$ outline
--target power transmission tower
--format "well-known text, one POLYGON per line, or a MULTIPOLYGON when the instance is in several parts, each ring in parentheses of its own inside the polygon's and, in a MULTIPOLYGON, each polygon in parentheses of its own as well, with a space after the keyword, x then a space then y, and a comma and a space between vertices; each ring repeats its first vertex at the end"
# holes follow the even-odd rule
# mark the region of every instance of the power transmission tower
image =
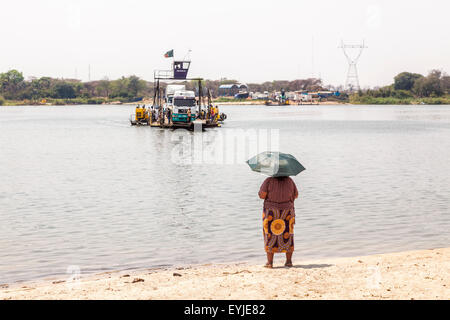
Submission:
POLYGON ((357 63, 363 51, 366 47, 363 40, 362 44, 356 45, 345 44, 342 39, 340 48, 342 49, 347 59, 349 65, 346 82, 345 89, 351 92, 355 90, 359 90, 360 86, 358 74, 357 69, 357 63), (358 49, 358 53, 355 59, 351 57, 348 52, 349 49, 358 49))

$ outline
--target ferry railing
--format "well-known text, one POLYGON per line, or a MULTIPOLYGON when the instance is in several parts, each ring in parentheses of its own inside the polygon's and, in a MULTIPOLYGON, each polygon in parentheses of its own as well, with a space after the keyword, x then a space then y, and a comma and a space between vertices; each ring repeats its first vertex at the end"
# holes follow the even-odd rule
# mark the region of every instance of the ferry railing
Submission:
POLYGON ((156 70, 154 73, 154 78, 157 79, 172 79, 174 76, 174 71, 172 70, 156 70))

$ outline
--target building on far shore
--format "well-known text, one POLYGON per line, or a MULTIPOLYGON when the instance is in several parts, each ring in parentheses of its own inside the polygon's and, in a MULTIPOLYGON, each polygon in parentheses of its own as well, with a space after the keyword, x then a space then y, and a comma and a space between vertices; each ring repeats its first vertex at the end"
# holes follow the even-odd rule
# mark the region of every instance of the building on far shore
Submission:
POLYGON ((248 91, 248 87, 247 85, 238 83, 239 84, 225 84, 220 86, 219 89, 218 95, 223 97, 224 96, 233 97, 237 94, 244 91, 248 91))

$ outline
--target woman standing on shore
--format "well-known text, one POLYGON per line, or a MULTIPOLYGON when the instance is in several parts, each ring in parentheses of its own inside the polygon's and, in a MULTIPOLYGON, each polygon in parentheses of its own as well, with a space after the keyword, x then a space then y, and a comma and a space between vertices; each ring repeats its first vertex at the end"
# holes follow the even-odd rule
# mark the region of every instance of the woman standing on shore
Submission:
POLYGON ((298 190, 293 180, 289 177, 270 177, 265 180, 260 189, 259 194, 259 198, 264 199, 263 220, 263 228, 265 248, 267 255, 267 262, 265 267, 269 268, 273 268, 273 258, 275 253, 286 253, 286 258, 285 267, 292 267, 292 257, 294 249, 294 233, 295 215, 294 202, 298 197, 298 190))

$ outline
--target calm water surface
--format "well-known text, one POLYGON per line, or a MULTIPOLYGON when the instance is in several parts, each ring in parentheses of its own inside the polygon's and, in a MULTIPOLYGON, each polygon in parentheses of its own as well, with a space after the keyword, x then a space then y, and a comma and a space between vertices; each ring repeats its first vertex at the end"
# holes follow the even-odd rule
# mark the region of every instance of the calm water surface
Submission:
MULTIPOLYGON (((128 118, 134 106, 64 106, 60 107, 0 107, 0 284, 65 274, 70 266, 79 266, 83 274, 105 270, 160 267, 215 262, 246 261, 264 262, 261 222, 262 202, 256 196, 264 177, 253 172, 241 161, 233 164, 177 163, 174 156, 187 140, 178 141, 178 132, 129 125, 128 118)), ((450 106, 396 106, 305 106, 301 107, 225 106, 220 109, 229 115, 225 127, 204 132, 202 146, 211 148, 220 134, 225 135, 236 130, 279 129, 279 150, 294 154, 308 170, 294 178, 300 190, 300 198, 296 204, 296 260, 327 257, 363 255, 396 251, 448 247, 450 243, 450 106)))

